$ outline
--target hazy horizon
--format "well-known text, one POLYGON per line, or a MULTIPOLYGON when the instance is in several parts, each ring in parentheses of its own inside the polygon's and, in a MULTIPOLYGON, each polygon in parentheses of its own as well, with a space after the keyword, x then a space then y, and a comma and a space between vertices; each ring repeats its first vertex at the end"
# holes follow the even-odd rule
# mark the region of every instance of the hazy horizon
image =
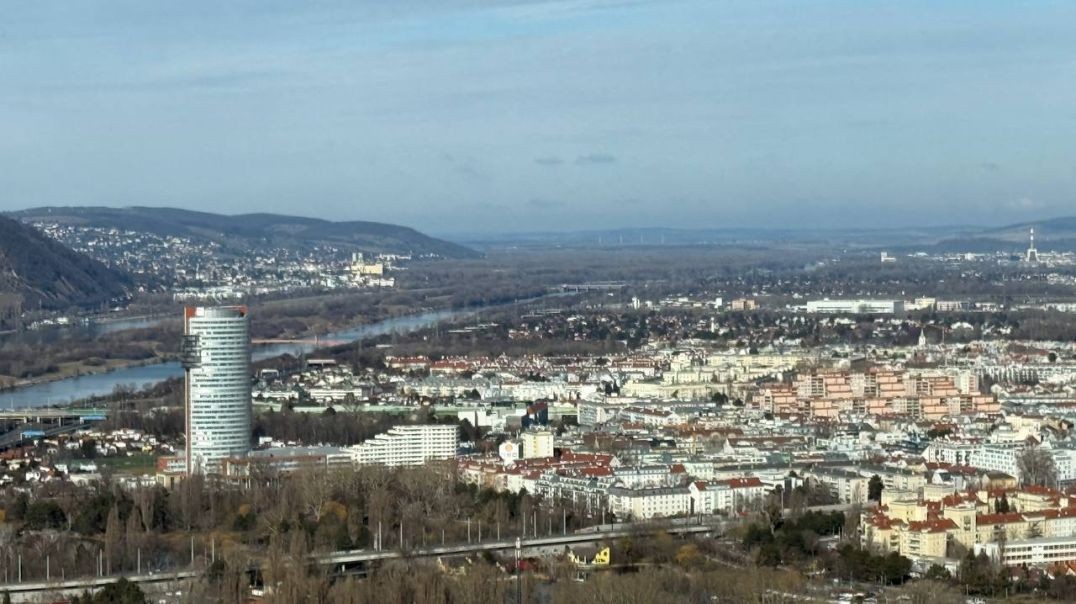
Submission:
POLYGON ((50 205, 165 206, 226 213, 264 212, 395 223, 442 235, 657 227, 703 229, 1000 225, 1076 213, 1068 196, 1076 184, 1075 39, 1076 6, 1063 3, 859 3, 850 0, 816 3, 595 0, 565 1, 416 0, 397 2, 239 2, 223 6, 198 0, 177 5, 112 2, 9 5, 0 28, 0 162, 0 211, 50 205))
MULTIPOLYGON (((550 235, 569 237, 582 235, 618 232, 672 232, 693 233, 731 231, 786 232, 800 234, 818 233, 823 234, 849 233, 860 229, 865 233, 876 232, 927 231, 944 233, 948 229, 955 235, 967 230, 972 237, 979 231, 1018 226, 1023 226, 1022 222, 974 223, 970 222, 926 225, 916 224, 894 224, 863 227, 856 225, 835 226, 820 228, 815 226, 795 225, 778 226, 725 224, 721 225, 670 226, 662 224, 653 224, 637 226, 612 224, 592 228, 567 226, 547 228, 508 228, 496 230, 439 229, 435 226, 427 229, 404 223, 388 221, 372 221, 362 218, 332 218, 300 210, 284 212, 237 212, 209 209, 179 208, 175 206, 97 206, 120 210, 126 207, 150 207, 160 209, 188 209, 192 211, 231 216, 262 213, 305 218, 318 218, 327 220, 380 222, 415 228, 424 234, 456 242, 510 240, 514 237, 527 237, 550 235)), ((1041 223, 1056 219, 1076 219, 1076 210, 1070 212, 1041 218, 1028 222, 1041 223)), ((33 208, 21 208, 8 211, 16 214, 22 211, 40 209, 48 206, 40 206, 33 208)), ((1040 230, 1036 233, 1045 240, 1051 239, 1051 232, 1040 230)))

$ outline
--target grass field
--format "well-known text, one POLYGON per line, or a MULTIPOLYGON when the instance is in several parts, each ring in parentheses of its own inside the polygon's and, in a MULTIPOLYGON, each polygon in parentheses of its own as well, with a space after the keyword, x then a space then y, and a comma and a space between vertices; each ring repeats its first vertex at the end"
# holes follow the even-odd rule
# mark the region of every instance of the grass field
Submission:
POLYGON ((123 456, 99 457, 94 460, 100 469, 108 468, 115 473, 138 474, 143 474, 155 472, 156 467, 156 455, 144 453, 136 453, 130 456, 123 456))

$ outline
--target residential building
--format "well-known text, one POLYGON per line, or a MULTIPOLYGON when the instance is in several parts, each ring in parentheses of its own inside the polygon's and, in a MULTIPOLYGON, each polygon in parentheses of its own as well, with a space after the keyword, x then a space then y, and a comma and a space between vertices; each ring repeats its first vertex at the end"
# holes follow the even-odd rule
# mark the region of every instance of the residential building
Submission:
POLYGON ((690 514, 707 514, 720 513, 730 515, 745 508, 764 497, 767 490, 766 486, 758 477, 747 477, 713 481, 695 481, 688 485, 691 502, 690 514))
POLYGON ((612 487, 608 489, 608 506, 618 518, 640 520, 681 515, 690 513, 691 507, 691 497, 688 487, 657 487, 634 489, 622 487, 612 487))
POLYGON ((736 298, 731 301, 730 308, 733 311, 749 311, 758 309, 758 304, 755 299, 747 298, 736 298))
POLYGON ((221 475, 231 479, 245 479, 250 477, 253 468, 261 468, 275 472, 286 473, 308 468, 324 468, 350 466, 353 462, 350 452, 346 449, 335 447, 281 447, 252 451, 244 456, 225 458, 221 463, 221 475))
POLYGON ((816 468, 805 472, 805 476, 823 485, 842 503, 851 503, 866 504, 869 492, 869 477, 862 476, 858 471, 824 468, 816 468))
POLYGON ((420 465, 431 460, 439 460, 454 459, 459 445, 458 427, 453 425, 425 424, 397 426, 362 443, 349 448, 353 461, 359 464, 377 464, 390 466, 411 465, 420 465))
POLYGON ((876 368, 863 372, 855 372, 839 370, 819 370, 798 374, 791 383, 776 383, 765 385, 752 400, 752 406, 777 414, 793 414, 816 418, 836 418, 843 413, 853 413, 879 415, 903 415, 917 418, 938 419, 948 416, 999 412, 1000 406, 996 397, 969 390, 974 381, 963 372, 930 371, 920 372, 876 368))
POLYGON ((1005 557, 1005 564, 1045 564, 1072 559, 1074 549, 1065 540, 1076 539, 1076 499, 1069 498, 1058 491, 1041 487, 1026 487, 1022 489, 968 491, 948 494, 938 499, 919 499, 914 496, 893 500, 883 491, 883 506, 864 512, 861 524, 861 541, 863 545, 877 548, 887 552, 896 552, 914 559, 944 557, 949 544, 956 544, 967 550, 981 551, 985 547, 990 555, 1005 557), (1000 501, 1006 501, 1008 511, 997 511, 1000 501), (1021 544, 1010 552, 1007 544, 1021 544), (1011 552, 1015 559, 1007 558, 1011 552))
POLYGON ((553 457, 554 453, 554 440, 552 431, 538 429, 540 430, 527 430, 522 433, 521 438, 522 444, 521 448, 522 458, 527 459, 553 457))

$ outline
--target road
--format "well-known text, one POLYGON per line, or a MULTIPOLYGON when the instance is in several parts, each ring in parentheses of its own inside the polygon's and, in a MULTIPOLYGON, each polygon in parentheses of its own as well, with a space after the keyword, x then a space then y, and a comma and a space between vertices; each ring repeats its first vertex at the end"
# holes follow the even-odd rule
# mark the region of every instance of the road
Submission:
MULTIPOLYGON (((455 544, 422 548, 407 552, 396 550, 373 551, 361 550, 333 553, 320 557, 319 562, 323 564, 346 564, 412 557, 425 557, 476 553, 486 551, 499 551, 515 549, 515 539, 455 544)), ((579 544, 631 536, 638 534, 640 530, 651 532, 663 531, 672 534, 705 534, 723 529, 723 523, 705 525, 675 526, 661 528, 650 525, 630 525, 626 528, 602 532, 566 534, 520 540, 522 549, 579 544)))
POLYGON ((2 450, 44 438, 49 438, 61 434, 75 431, 79 429, 85 428, 87 424, 77 423, 50 427, 46 425, 34 423, 25 423, 17 426, 12 430, 0 436, 0 450, 2 450), (25 431, 39 431, 43 433, 36 436, 28 437, 22 436, 25 431))
MULTIPOLYGON (((88 590, 97 589, 122 577, 139 584, 176 583, 194 578, 202 574, 200 569, 183 571, 136 575, 132 574, 48 581, 0 584, 0 593, 8 593, 14 602, 28 602, 45 593, 56 595, 76 595, 88 590)), ((348 550, 333 552, 315 557, 312 563, 328 566, 368 563, 393 559, 431 557, 511 550, 515 549, 515 538, 507 540, 495 540, 424 547, 408 551, 392 550, 348 550)), ((520 543, 522 550, 579 544, 660 532, 681 535, 703 534, 721 531, 726 527, 727 521, 710 521, 699 525, 662 525, 643 523, 618 525, 615 530, 587 533, 578 533, 523 539, 520 543)))
POLYGON ((95 418, 106 417, 108 413, 108 409, 67 409, 36 408, 32 409, 0 410, 0 420, 18 420, 24 422, 38 421, 43 422, 50 420, 62 423, 66 420, 70 423, 81 421, 87 417, 95 418))

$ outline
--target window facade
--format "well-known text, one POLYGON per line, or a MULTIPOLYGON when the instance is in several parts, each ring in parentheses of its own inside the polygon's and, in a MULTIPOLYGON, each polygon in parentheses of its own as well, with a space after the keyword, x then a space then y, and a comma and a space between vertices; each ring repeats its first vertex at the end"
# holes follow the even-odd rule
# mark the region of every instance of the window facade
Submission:
POLYGON ((185 351, 187 415, 187 466, 191 472, 217 473, 224 458, 245 455, 250 451, 251 429, 251 351, 249 319, 246 307, 198 307, 186 309, 184 331, 189 349, 185 351))

